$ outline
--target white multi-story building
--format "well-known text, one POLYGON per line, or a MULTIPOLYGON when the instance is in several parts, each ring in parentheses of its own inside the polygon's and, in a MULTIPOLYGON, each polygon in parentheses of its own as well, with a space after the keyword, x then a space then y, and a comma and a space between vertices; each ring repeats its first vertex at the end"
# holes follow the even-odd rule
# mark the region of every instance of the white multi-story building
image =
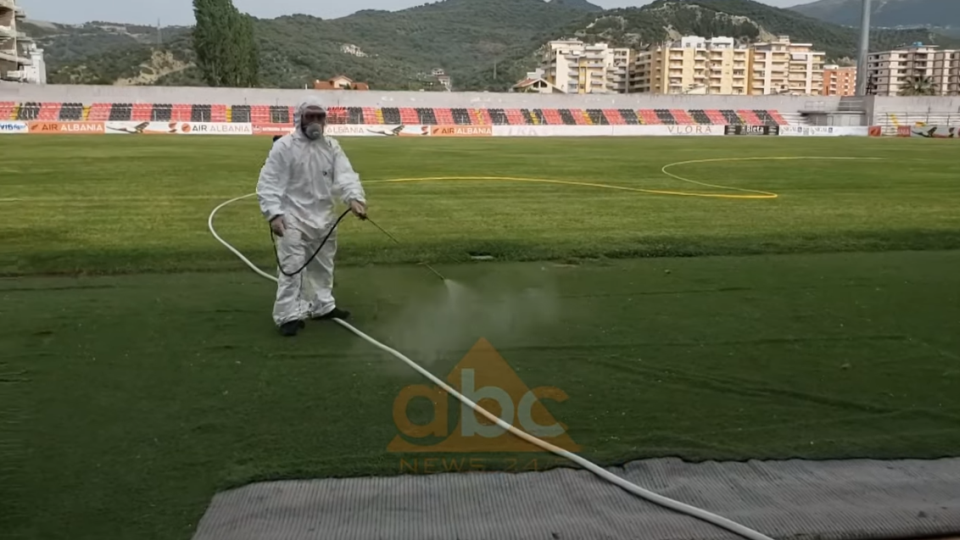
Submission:
POLYGON ((22 32, 18 31, 17 23, 25 18, 25 14, 22 8, 16 5, 15 0, 0 0, 0 80, 8 80, 31 83, 46 84, 46 70, 43 58, 43 50, 36 47, 35 43, 22 32))
POLYGON ((791 43, 789 36, 778 36, 776 40, 771 42, 753 44, 752 49, 750 73, 750 94, 755 95, 778 94, 809 95, 821 95, 823 91, 823 73, 826 53, 814 51, 811 43, 791 43))
POLYGON ((936 46, 916 43, 906 48, 880 52, 870 53, 868 59, 868 69, 869 93, 884 96, 895 96, 919 79, 929 83, 930 91, 936 95, 960 95, 960 50, 941 50, 936 46))
POLYGON ((579 40, 560 40, 549 42, 541 60, 541 68, 545 79, 565 93, 626 93, 628 89, 627 81, 629 64, 631 60, 631 50, 626 48, 610 48, 606 43, 586 44, 579 40))

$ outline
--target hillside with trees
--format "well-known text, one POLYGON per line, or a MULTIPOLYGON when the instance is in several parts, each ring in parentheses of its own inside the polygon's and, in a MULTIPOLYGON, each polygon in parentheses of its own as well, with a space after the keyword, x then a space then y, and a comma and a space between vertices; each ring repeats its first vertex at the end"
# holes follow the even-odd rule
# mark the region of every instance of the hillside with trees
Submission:
MULTIPOLYGON (((538 54, 547 40, 573 37, 637 48, 686 34, 735 37, 745 43, 787 34, 795 41, 811 42, 834 62, 856 57, 857 31, 749 0, 659 0, 642 8, 603 10, 583 0, 445 0, 397 12, 366 10, 333 21, 299 14, 272 19, 250 19, 259 57, 259 84, 266 87, 297 88, 342 74, 385 90, 440 90, 440 86, 430 72, 439 67, 451 75, 456 90, 505 90, 537 64, 538 54)), ((162 28, 163 43, 157 46, 157 29, 93 22, 81 27, 57 26, 36 37, 48 51, 52 83, 200 85, 208 84, 198 69, 191 28, 162 28)), ((874 49, 889 48, 917 41, 955 46, 959 41, 924 29, 907 30, 883 30, 874 33, 874 49)))

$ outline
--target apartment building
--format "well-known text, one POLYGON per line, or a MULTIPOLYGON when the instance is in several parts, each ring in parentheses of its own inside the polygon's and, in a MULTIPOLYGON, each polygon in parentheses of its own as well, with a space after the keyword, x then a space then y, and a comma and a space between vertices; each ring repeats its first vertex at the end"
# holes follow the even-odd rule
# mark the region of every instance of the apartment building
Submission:
POLYGON ((747 71, 749 62, 750 50, 745 47, 737 47, 734 38, 722 37, 708 39, 696 36, 686 36, 677 41, 660 44, 647 51, 634 53, 632 63, 634 68, 630 78, 630 91, 663 94, 746 94, 748 87, 747 71))
POLYGON ((46 71, 43 59, 43 50, 36 47, 35 43, 22 32, 18 31, 17 23, 25 19, 25 14, 22 8, 16 5, 15 0, 0 0, 0 80, 7 80, 42 84, 46 84, 46 71))
POLYGON ((811 43, 791 43, 789 36, 779 36, 774 41, 754 44, 752 48, 749 93, 753 95, 782 94, 805 95, 820 95, 823 93, 825 53, 814 51, 811 43))
POLYGON ((856 89, 857 67, 842 67, 838 65, 825 65, 823 73, 823 95, 830 96, 852 96, 856 95, 856 89))
POLYGON ((747 46, 737 44, 735 38, 725 37, 705 38, 697 36, 687 36, 678 40, 658 44, 642 51, 610 47, 604 43, 590 45, 578 40, 559 40, 548 43, 540 65, 545 79, 565 93, 626 93, 754 95, 771 94, 819 95, 823 92, 825 53, 813 51, 811 44, 791 43, 788 36, 779 36, 775 41, 747 46))
POLYGON ((566 93, 625 93, 628 89, 628 78, 629 64, 632 56, 630 48, 611 48, 606 43, 586 44, 579 40, 559 40, 549 42, 541 60, 541 67, 545 79, 566 93))
POLYGON ((932 95, 960 95, 960 50, 941 50, 938 46, 916 43, 909 47, 895 50, 871 53, 868 57, 868 91, 872 94, 884 96, 896 96, 920 79, 932 95))

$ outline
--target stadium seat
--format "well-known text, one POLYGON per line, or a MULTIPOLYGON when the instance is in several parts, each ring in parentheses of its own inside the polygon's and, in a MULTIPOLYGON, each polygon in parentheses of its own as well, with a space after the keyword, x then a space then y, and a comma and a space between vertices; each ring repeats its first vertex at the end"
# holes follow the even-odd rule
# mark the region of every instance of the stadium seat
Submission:
POLYGON ((639 111, 640 115, 641 123, 647 125, 658 125, 664 123, 660 118, 660 117, 654 110, 644 109, 639 111))
POLYGON ((709 125, 713 123, 712 119, 708 116, 704 110, 695 110, 697 109, 688 111, 689 114, 696 124, 709 125))
POLYGON ((676 125, 678 124, 677 120, 669 110, 663 109, 655 109, 654 111, 657 116, 660 120, 662 124, 671 125, 676 125))
POLYGON ((90 106, 87 118, 88 121, 108 121, 112 105, 108 103, 95 103, 90 106))
POLYGON ((534 109, 530 111, 531 121, 537 125, 543 125, 547 123, 545 115, 543 109, 534 109))
POLYGON ((565 125, 578 125, 573 115, 569 109, 558 109, 558 112, 564 126, 565 125))
POLYGON ((363 107, 362 112, 363 124, 369 124, 376 125, 385 123, 383 116, 382 109, 371 107, 363 107))
POLYGON ((529 117, 525 117, 520 109, 505 109, 504 114, 506 115, 507 121, 509 125, 528 125, 530 121, 529 117))
POLYGON ((779 124, 771 115, 769 111, 765 110, 754 110, 754 112, 757 117, 763 125, 774 126, 779 124))
POLYGON ((697 123, 686 110, 678 109, 674 109, 669 111, 679 125, 693 125, 697 123))
POLYGON ((382 114, 383 124, 394 125, 403 124, 399 108, 391 107, 380 108, 382 114))
POLYGON ((437 124, 444 125, 453 125, 455 124, 451 110, 452 109, 446 108, 436 108, 432 110, 433 112, 434 118, 437 124))
POLYGON ((276 124, 291 124, 294 122, 293 118, 293 114, 291 114, 291 107, 285 106, 273 105, 269 107, 269 123, 276 124))
POLYGON ((251 123, 251 107, 248 105, 232 105, 230 108, 230 121, 236 123, 251 123))
POLYGON ((750 110, 738 110, 737 113, 743 120, 746 125, 756 126, 757 125, 763 125, 763 123, 754 111, 750 110))
POLYGON ((62 104, 57 117, 56 120, 63 121, 83 121, 84 108, 82 103, 71 102, 73 103, 66 103, 62 104))
POLYGON ((597 125, 609 125, 610 123, 602 110, 598 109, 587 109, 586 113, 590 120, 592 124, 597 125))
POLYGON ((152 120, 152 110, 153 108, 152 104, 141 103, 137 103, 132 105, 130 120, 137 122, 144 122, 152 120))
POLYGON ((565 122, 560 114, 558 109, 543 109, 543 115, 547 125, 564 125, 565 122))
POLYGON ((626 124, 625 120, 618 110, 614 109, 605 109, 601 111, 606 120, 606 123, 612 125, 622 125, 626 124))
POLYGON ((721 111, 717 110, 705 110, 704 112, 711 122, 711 124, 718 125, 726 125, 727 121, 721 111))
POLYGON ((107 119, 106 120, 113 122, 120 122, 132 120, 132 114, 133 106, 128 103, 115 103, 110 107, 107 119))
POLYGON ((13 102, 0 102, 0 121, 13 120, 15 119, 15 116, 17 107, 17 103, 13 102))
POLYGON ((347 123, 348 117, 347 108, 340 106, 332 106, 327 108, 327 124, 336 124, 338 125, 347 123))
POLYGON ((45 102, 40 104, 40 107, 37 119, 41 121, 57 121, 63 104, 59 102, 45 102))
POLYGON ((212 122, 212 105, 201 105, 195 104, 192 105, 189 120, 192 122, 212 122))
POLYGON ((726 124, 731 125, 742 125, 744 124, 743 120, 735 111, 731 110, 720 110, 720 112, 723 116, 726 124))
POLYGON ((626 125, 636 125, 640 124, 640 120, 637 116, 636 111, 629 109, 620 109, 617 111, 626 125))
POLYGON ((474 113, 476 117, 478 125, 492 125, 494 124, 492 116, 489 109, 473 109, 474 113))
POLYGON ((211 121, 217 123, 223 123, 227 122, 227 118, 226 105, 222 104, 211 105, 211 121))
POLYGON ((253 105, 250 109, 250 120, 252 123, 263 124, 267 124, 272 123, 270 106, 262 105, 253 105))
POLYGON ((364 123, 364 113, 362 108, 358 107, 347 107, 347 124, 355 125, 364 123))
POLYGON ((34 121, 38 119, 41 105, 36 102, 26 102, 21 104, 17 116, 17 120, 24 121, 34 121))
POLYGON ((416 108, 415 112, 417 116, 417 123, 423 125, 435 125, 439 124, 438 119, 436 115, 435 110, 431 108, 416 108))
POLYGON ((454 108, 450 110, 452 115, 453 123, 457 125, 471 125, 474 123, 472 118, 470 114, 467 109, 463 108, 454 108))
POLYGON ((768 112, 772 118, 777 124, 785 126, 790 124, 779 112, 775 110, 772 110, 768 112))
POLYGON ((400 119, 400 123, 406 125, 413 125, 423 123, 420 120, 417 110, 414 108, 399 108, 398 110, 400 119))
POLYGON ((577 123, 577 125, 592 125, 592 120, 587 114, 585 110, 581 109, 570 109, 571 114, 572 114, 574 119, 577 123))
POLYGON ((487 109, 492 125, 508 125, 509 122, 505 113, 503 109, 487 109))
MULTIPOLYGON (((171 104, 170 107, 171 112, 170 115, 170 120, 180 122, 185 122, 192 121, 192 106, 188 104, 171 104)), ((207 116, 209 117, 209 112, 207 116)))
POLYGON ((151 111, 151 116, 150 120, 153 121, 163 122, 164 121, 168 122, 172 120, 172 112, 173 108, 172 104, 154 104, 151 111))

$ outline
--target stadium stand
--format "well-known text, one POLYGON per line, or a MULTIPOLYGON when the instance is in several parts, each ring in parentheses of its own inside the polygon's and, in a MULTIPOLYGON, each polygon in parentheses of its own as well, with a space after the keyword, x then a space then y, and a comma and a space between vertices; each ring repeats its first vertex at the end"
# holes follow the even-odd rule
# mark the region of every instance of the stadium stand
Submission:
MULTIPOLYGON (((802 122, 796 115, 782 114, 777 110, 632 109, 582 109, 504 108, 475 109, 461 108, 331 107, 328 112, 329 122, 338 124, 504 125, 745 125, 789 125, 802 122)), ((109 103, 94 103, 88 106, 78 103, 2 102, 0 106, 0 120, 43 121, 94 121, 222 122, 276 124, 293 124, 293 108, 288 106, 264 105, 109 103)))
POLYGON ((465 108, 454 108, 450 110, 454 123, 458 125, 469 125, 473 124, 470 114, 465 108))
POLYGON ((743 120, 740 117, 735 111, 731 110, 721 110, 720 112, 726 121, 727 125, 740 125, 744 124, 743 120))
POLYGON ((26 102, 21 104, 18 110, 16 119, 22 121, 33 121, 38 119, 40 108, 40 104, 35 102, 26 102))
POLYGON ((0 102, 0 121, 15 120, 17 113, 17 103, 13 102, 0 102))
POLYGON ((626 124, 626 123, 621 115, 617 110, 606 109, 601 111, 602 116, 603 115, 604 119, 602 123, 612 125, 622 125, 626 124))
POLYGON ((763 125, 763 123, 754 111, 750 110, 740 110, 736 112, 742 119, 744 124, 749 125, 763 125))
POLYGON ((53 120, 60 121, 83 121, 84 108, 82 103, 63 103, 59 110, 57 117, 53 120))
POLYGON ((672 114, 669 110, 663 109, 657 109, 653 112, 660 121, 660 123, 668 125, 674 125, 679 124, 672 114))
POLYGON ((424 109, 418 108, 417 111, 421 115, 421 119, 433 120, 433 122, 422 122, 420 123, 430 125, 434 124, 441 125, 451 125, 455 124, 451 110, 448 108, 424 109), (421 111, 426 111, 422 115, 421 111))
POLYGON ((670 113, 674 117, 678 124, 683 125, 692 125, 697 123, 686 110, 671 110, 670 113))
POLYGON ((619 109, 615 112, 617 112, 627 125, 636 125, 640 124, 640 120, 637 115, 635 110, 627 109, 619 109))
POLYGON ((646 125, 656 125, 665 123, 660 119, 660 117, 655 111, 651 110, 644 109, 639 111, 640 123, 646 125))

